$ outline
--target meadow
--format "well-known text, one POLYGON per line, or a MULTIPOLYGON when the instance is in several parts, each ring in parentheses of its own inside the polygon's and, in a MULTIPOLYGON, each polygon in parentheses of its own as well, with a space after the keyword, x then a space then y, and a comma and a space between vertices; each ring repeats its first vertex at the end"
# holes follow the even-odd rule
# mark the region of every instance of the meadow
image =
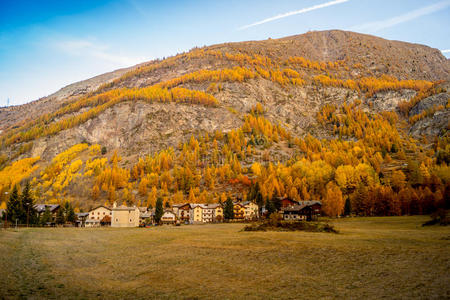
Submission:
POLYGON ((119 299, 161 298, 180 299, 241 299, 282 298, 286 299, 337 298, 450 298, 450 228, 439 226, 421 227, 422 223, 429 219, 425 216, 409 217, 390 217, 350 218, 331 221, 340 234, 301 232, 242 232, 243 224, 219 224, 180 226, 166 226, 154 228, 40 228, 0 230, 0 298, 119 299))

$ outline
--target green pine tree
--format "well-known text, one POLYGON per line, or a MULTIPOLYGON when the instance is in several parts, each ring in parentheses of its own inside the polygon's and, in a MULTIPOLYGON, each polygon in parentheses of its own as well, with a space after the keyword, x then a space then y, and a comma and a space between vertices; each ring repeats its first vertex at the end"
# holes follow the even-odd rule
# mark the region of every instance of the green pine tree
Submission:
POLYGON ((158 197, 156 202, 155 217, 154 216, 155 221, 157 224, 160 223, 162 215, 164 214, 163 203, 163 202, 162 198, 158 197))
POLYGON ((77 218, 73 208, 71 204, 67 200, 66 204, 65 213, 66 221, 70 223, 75 223, 77 218))
POLYGON ((347 197, 344 208, 344 215, 348 216, 349 215, 351 214, 351 202, 349 198, 350 197, 347 197))
POLYGON ((266 202, 266 209, 268 213, 267 217, 269 217, 271 214, 276 212, 276 208, 274 202, 271 200, 267 199, 266 202))
POLYGON ((52 216, 49 207, 46 207, 46 208, 40 219, 40 224, 42 225, 46 225, 48 223, 52 222, 52 216))
POLYGON ((31 193, 31 187, 29 182, 28 181, 22 191, 21 200, 25 217, 24 223, 29 224, 36 224, 38 220, 37 217, 37 212, 35 208, 34 207, 34 201, 33 197, 31 193))
POLYGON ((6 215, 8 222, 15 224, 17 220, 18 223, 22 223, 23 220, 25 215, 24 213, 22 204, 19 195, 17 186, 15 184, 12 191, 11 191, 7 205, 6 215))
POLYGON ((64 210, 62 206, 60 206, 60 207, 57 211, 55 223, 60 225, 65 223, 65 221, 64 210))
POLYGON ((227 221, 228 220, 234 219, 234 214, 233 203, 230 197, 228 197, 225 203, 224 212, 224 217, 227 221))

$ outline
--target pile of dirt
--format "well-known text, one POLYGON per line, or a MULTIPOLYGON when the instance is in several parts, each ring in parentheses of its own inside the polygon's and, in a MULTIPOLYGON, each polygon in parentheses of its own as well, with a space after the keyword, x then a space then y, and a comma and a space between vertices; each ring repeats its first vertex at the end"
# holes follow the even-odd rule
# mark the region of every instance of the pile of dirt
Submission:
POLYGON ((275 223, 269 220, 261 223, 253 223, 244 227, 243 231, 297 231, 318 232, 339 233, 337 229, 336 229, 331 225, 327 223, 321 222, 311 222, 303 221, 297 222, 279 221, 275 223))

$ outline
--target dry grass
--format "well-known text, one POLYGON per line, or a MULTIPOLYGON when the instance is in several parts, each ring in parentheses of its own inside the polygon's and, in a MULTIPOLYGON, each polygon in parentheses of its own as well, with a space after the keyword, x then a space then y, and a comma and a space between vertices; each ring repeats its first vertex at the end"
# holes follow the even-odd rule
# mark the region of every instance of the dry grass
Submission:
POLYGON ((340 234, 297 232, 240 232, 243 224, 229 224, 154 228, 150 229, 78 229, 74 228, 46 229, 28 229, 0 231, 0 298, 157 298, 195 299, 214 298, 254 299, 267 298, 444 298, 450 298, 450 228, 435 226, 424 228, 420 226, 428 217, 388 217, 384 218, 359 218, 334 221, 334 225, 340 230, 340 234))

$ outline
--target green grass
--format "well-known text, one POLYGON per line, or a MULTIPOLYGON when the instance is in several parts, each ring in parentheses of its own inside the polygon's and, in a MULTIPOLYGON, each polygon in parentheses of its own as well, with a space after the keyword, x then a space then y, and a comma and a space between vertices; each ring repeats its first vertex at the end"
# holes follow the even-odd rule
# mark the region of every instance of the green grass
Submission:
POLYGON ((282 298, 286 299, 313 298, 450 298, 450 228, 437 226, 425 227, 420 226, 429 217, 385 217, 381 218, 356 218, 333 221, 340 234, 300 232, 240 232, 244 224, 228 224, 151 228, 115 229, 41 228, 40 229, 0 230, 0 298, 113 298, 120 299, 153 298, 200 299, 209 298, 252 299, 282 298))

